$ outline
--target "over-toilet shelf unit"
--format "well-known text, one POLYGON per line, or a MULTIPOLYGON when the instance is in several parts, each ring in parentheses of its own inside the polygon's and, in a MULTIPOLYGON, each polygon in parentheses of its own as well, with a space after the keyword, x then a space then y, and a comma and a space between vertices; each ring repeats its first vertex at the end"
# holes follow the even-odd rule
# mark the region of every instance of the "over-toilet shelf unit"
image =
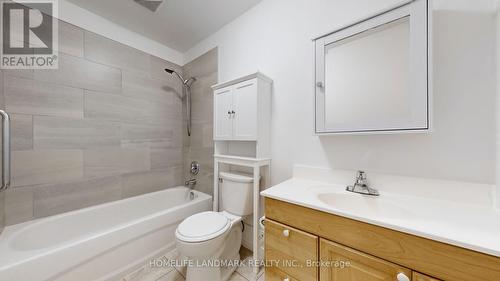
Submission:
MULTIPOLYGON (((262 204, 260 200, 260 190, 270 186, 271 164, 270 138, 271 104, 272 80, 258 71, 257 72, 246 76, 212 86, 214 93, 214 129, 213 133, 214 139, 214 211, 219 211, 219 173, 223 171, 235 171, 253 174, 254 181, 253 200, 253 214, 251 220, 253 229, 252 234, 252 246, 254 260, 261 260, 263 252, 259 248, 259 219, 263 214, 262 204)), ((258 274, 259 268, 255 267, 253 273, 258 274)))

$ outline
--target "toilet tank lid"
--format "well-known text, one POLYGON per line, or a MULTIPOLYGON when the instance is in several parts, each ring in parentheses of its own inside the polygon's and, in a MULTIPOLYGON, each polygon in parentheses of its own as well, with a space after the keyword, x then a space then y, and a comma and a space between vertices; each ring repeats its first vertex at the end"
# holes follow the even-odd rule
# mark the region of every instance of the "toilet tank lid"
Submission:
POLYGON ((220 178, 230 181, 244 183, 252 183, 253 181, 253 176, 250 174, 241 173, 235 172, 220 172, 220 178))

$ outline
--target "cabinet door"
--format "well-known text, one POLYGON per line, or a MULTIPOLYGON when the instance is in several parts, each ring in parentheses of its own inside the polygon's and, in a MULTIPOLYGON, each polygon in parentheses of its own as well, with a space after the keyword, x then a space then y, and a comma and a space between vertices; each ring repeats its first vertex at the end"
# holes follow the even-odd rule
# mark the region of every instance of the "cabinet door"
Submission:
MULTIPOLYGON (((265 235, 265 259, 278 269, 282 273, 301 281, 317 281, 318 273, 317 261, 318 253, 318 237, 313 235, 277 222, 270 220, 266 220, 265 235)), ((272 267, 266 267, 266 279, 275 273, 267 273, 272 267)))
POLYGON ((375 257, 366 254, 321 238, 320 243, 320 259, 321 263, 320 272, 320 281, 342 281, 351 280, 374 281, 384 281, 405 280, 404 277, 411 281, 411 270, 375 257))
POLYGON ((232 88, 229 87, 215 91, 214 96, 214 140, 226 140, 232 138, 233 124, 232 115, 231 113, 233 100, 232 95, 232 88))
POLYGON ((412 277, 412 281, 440 281, 440 280, 430 277, 414 271, 412 277))
POLYGON ((233 100, 234 102, 233 109, 235 113, 233 114, 234 126, 234 132, 233 137, 237 140, 257 140, 257 99, 258 101, 257 92, 257 82, 256 78, 251 80, 245 81, 235 85, 234 88, 233 100))

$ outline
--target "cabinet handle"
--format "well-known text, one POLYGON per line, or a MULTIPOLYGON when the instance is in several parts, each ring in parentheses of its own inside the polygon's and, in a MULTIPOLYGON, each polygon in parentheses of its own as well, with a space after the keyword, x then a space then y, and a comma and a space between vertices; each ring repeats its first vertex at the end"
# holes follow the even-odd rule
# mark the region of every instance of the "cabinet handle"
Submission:
POLYGON ((227 115, 231 115, 231 111, 226 112, 229 114, 227 115))
POLYGON ((286 230, 283 230, 283 236, 285 237, 289 237, 290 233, 288 229, 284 229, 286 230))
POLYGON ((283 279, 283 281, 289 281, 291 280, 287 277, 288 278, 283 279))
POLYGON ((399 273, 397 276, 397 280, 400 281, 410 281, 409 277, 404 274, 405 273, 399 273))
POLYGON ((231 110, 231 114, 235 115, 233 114, 237 113, 233 110, 232 112, 231 110))

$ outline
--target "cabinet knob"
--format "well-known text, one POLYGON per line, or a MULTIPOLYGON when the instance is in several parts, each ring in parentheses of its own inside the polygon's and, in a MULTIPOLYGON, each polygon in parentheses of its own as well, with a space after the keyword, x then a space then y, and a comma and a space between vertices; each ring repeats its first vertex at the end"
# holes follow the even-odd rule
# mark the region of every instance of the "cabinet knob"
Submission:
POLYGON ((237 113, 233 110, 231 112, 231 114, 235 115, 233 114, 237 113))
POLYGON ((286 230, 283 230, 283 236, 285 237, 289 237, 290 233, 288 229, 284 229, 286 230))
POLYGON ((288 278, 283 279, 283 281, 289 281, 291 280, 287 277, 288 278))
POLYGON ((226 112, 230 115, 231 113, 231 111, 226 112))
POLYGON ((400 281, 410 281, 409 277, 404 274, 405 273, 399 273, 397 276, 397 280, 400 281))

